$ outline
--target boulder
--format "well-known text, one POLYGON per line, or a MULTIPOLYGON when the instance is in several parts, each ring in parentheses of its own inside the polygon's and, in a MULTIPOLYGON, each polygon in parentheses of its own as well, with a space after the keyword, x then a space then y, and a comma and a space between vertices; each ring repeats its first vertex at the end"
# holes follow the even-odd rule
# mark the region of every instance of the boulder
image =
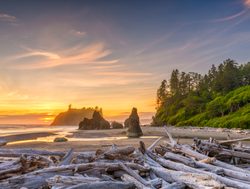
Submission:
POLYGON ((82 130, 87 130, 104 129, 110 129, 110 123, 102 117, 99 111, 94 111, 92 119, 84 118, 84 120, 79 123, 79 129, 82 130))
POLYGON ((67 138, 63 137, 56 137, 54 140, 54 142, 67 142, 69 140, 67 138))
POLYGON ((139 137, 143 135, 140 125, 140 122, 139 117, 137 111, 137 109, 135 108, 133 108, 131 113, 128 119, 128 124, 129 126, 127 132, 127 136, 130 137, 139 137))
POLYGON ((79 124, 79 129, 82 130, 89 130, 94 129, 92 127, 93 123, 92 125, 92 119, 84 118, 83 121, 82 120, 79 124))
POLYGON ((122 129, 123 127, 124 126, 120 123, 119 122, 113 121, 111 124, 112 129, 122 129))
POLYGON ((100 123, 99 128, 96 129, 110 129, 110 123, 109 122, 105 120, 101 120, 100 123))

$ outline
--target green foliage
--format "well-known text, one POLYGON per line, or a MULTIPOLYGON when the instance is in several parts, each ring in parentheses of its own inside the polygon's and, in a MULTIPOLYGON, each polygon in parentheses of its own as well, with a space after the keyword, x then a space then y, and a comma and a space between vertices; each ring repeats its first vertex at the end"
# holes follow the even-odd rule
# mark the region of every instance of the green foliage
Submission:
POLYGON ((169 118, 168 123, 172 125, 176 125, 177 123, 186 119, 186 113, 184 108, 182 109, 181 109, 173 116, 169 118))
POLYGON ((210 117, 223 116, 224 116, 225 110, 226 112, 226 108, 225 99, 221 96, 220 96, 216 98, 207 104, 206 110, 207 110, 210 116, 210 117))
POLYGON ((163 80, 158 90, 157 91, 157 104, 158 108, 159 106, 163 106, 162 105, 166 99, 167 95, 167 81, 165 80, 163 80))
POLYGON ((240 128, 245 129, 250 128, 250 104, 248 104, 238 110, 237 112, 229 113, 228 115, 221 117, 216 117, 207 121, 206 125, 208 126, 217 127, 234 128, 240 128))
POLYGON ((157 110, 156 114, 153 118, 153 124, 159 126, 164 124, 168 124, 180 126, 184 125, 201 126, 224 127, 231 128, 235 127, 246 128, 250 128, 250 72, 250 63, 238 66, 238 65, 235 61, 228 59, 217 67, 213 66, 203 77, 201 74, 190 72, 191 73, 180 72, 177 69, 173 71, 167 85, 166 79, 162 82, 160 87, 157 92, 157 110))

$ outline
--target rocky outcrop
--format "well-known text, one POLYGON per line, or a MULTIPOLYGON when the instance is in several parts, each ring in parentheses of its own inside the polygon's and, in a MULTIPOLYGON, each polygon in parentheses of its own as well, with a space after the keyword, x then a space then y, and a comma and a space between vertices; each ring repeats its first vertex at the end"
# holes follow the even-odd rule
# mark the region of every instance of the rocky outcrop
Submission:
POLYGON ((111 128, 114 129, 122 129, 123 127, 123 125, 121 123, 114 121, 111 123, 111 128))
POLYGON ((83 118, 91 118, 95 110, 94 108, 90 108, 74 109, 71 108, 71 106, 70 104, 68 111, 64 112, 61 113, 56 116, 54 120, 51 124, 53 126, 74 126, 79 125, 83 118))
POLYGON ((137 111, 137 109, 135 108, 133 108, 131 113, 129 117, 127 123, 128 121, 128 127, 129 125, 127 132, 127 136, 130 137, 139 137, 143 135, 140 125, 140 122, 139 117, 137 111))
POLYGON ((80 130, 87 130, 104 129, 110 129, 110 123, 102 117, 99 111, 94 111, 92 119, 84 118, 83 121, 80 122, 79 127, 80 130))
POLYGON ((124 127, 127 128, 129 127, 129 118, 127 118, 124 123, 124 127))

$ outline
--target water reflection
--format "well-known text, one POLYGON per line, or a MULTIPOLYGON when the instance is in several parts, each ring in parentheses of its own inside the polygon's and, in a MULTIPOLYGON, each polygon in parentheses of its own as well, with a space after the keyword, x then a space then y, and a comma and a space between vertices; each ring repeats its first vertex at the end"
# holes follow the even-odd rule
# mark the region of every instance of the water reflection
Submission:
MULTIPOLYGON (((67 135, 68 136, 68 132, 67 134, 65 134, 65 131, 63 135, 62 133, 60 134, 51 136, 43 137, 39 137, 35 139, 29 140, 24 140, 11 142, 7 143, 10 145, 13 144, 17 144, 33 142, 53 142, 56 137, 63 137, 67 138, 69 142, 83 142, 100 141, 106 141, 123 140, 127 139, 129 138, 125 136, 113 137, 105 137, 87 138, 82 138, 70 137, 65 137, 67 135)), ((142 136, 141 139, 148 139, 159 138, 159 136, 142 136)))
MULTIPOLYGON (((48 136, 44 137, 39 137, 32 139, 27 139, 9 142, 8 141, 8 145, 14 144, 18 144, 34 142, 46 142, 50 143, 53 142, 56 137, 64 137, 68 139, 68 141, 73 142, 78 142, 83 141, 81 142, 102 141, 108 141, 121 140, 125 140, 129 138, 125 136, 111 136, 95 137, 91 136, 91 133, 89 133, 90 137, 74 137, 74 133, 76 130, 76 126, 67 126, 69 127, 57 126, 50 127, 42 126, 8 126, 4 127, 0 127, 0 135, 1 137, 6 136, 22 134, 30 134, 34 133, 34 137, 36 133, 43 132, 51 132, 52 134, 48 136)), ((142 136, 141 138, 143 139, 152 138, 157 138, 160 136, 142 136)), ((89 132, 96 132, 94 131, 86 131, 89 132)), ((117 134, 120 135, 122 134, 117 134)))

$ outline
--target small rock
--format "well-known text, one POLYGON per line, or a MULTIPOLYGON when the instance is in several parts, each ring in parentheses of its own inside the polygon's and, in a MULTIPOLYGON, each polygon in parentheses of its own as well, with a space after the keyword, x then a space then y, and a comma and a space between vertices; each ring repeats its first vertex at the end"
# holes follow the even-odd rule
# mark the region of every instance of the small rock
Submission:
POLYGON ((124 126, 120 123, 115 121, 111 123, 112 130, 113 129, 122 129, 123 127, 124 126))
POLYGON ((84 120, 79 123, 79 129, 82 130, 86 130, 103 129, 110 129, 110 123, 106 120, 104 119, 100 113, 101 112, 95 111, 94 111, 92 119, 84 118, 84 120))
POLYGON ((63 137, 56 137, 54 140, 54 142, 67 142, 69 140, 67 138, 63 137))

